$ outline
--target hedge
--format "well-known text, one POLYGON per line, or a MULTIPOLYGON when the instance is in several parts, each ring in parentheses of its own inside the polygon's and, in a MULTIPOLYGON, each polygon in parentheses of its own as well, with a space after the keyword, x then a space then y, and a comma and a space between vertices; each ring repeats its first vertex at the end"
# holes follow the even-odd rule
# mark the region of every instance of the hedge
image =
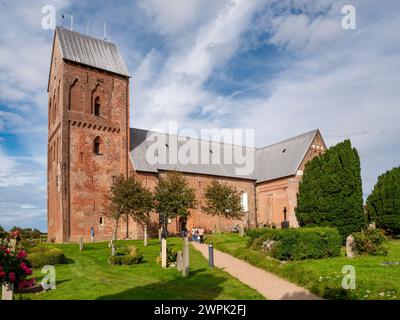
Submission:
POLYGON ((279 260, 291 260, 318 259, 336 256, 340 255, 340 251, 342 239, 337 229, 326 227, 311 227, 309 228, 270 229, 257 229, 249 231, 248 236, 249 236, 248 247, 258 250, 262 250, 263 244, 272 239, 273 244, 267 254, 279 260))
POLYGON ((50 265, 61 264, 65 262, 65 256, 62 250, 51 246, 43 245, 39 245, 29 249, 27 258, 31 263, 33 267, 41 267, 45 265, 50 265))

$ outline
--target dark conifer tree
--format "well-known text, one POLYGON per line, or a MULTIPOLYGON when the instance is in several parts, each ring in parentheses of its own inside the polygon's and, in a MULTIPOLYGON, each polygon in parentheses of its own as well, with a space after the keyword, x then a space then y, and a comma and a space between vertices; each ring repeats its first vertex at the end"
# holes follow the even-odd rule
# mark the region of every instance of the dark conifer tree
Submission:
POLYGON ((396 167, 379 176, 378 181, 371 194, 367 199, 367 211, 370 222, 376 222, 377 227, 384 229, 388 234, 395 235, 400 235, 400 167, 396 167))
POLYGON ((336 227, 342 236, 343 240, 352 232, 359 231, 366 223, 366 218, 363 212, 362 188, 360 159, 357 150, 351 146, 350 140, 346 140, 328 149, 325 154, 315 158, 306 164, 302 181, 299 188, 298 203, 296 214, 298 221, 301 226, 325 226, 336 227))

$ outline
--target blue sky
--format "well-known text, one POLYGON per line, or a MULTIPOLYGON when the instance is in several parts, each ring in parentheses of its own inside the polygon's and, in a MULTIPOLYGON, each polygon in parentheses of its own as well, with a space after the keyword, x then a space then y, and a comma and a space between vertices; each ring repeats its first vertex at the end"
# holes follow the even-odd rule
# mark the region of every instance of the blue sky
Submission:
POLYGON ((61 13, 65 13, 64 26, 70 26, 69 14, 74 14, 74 30, 85 33, 88 19, 90 36, 103 37, 103 22, 107 23, 109 40, 117 44, 132 76, 131 99, 131 126, 150 129, 165 130, 169 120, 176 120, 181 127, 197 129, 215 127, 251 128, 255 130, 256 146, 267 145, 297 134, 317 128, 321 130, 327 144, 333 145, 349 137, 361 155, 364 197, 370 192, 379 174, 399 164, 400 154, 400 32, 399 0, 380 1, 364 0, 337 1, 329 0, 218 0, 210 1, 200 0, 74 1, 70 0, 44 1, 0 1, 0 153, 0 224, 8 228, 16 225, 46 229, 46 198, 47 82, 53 32, 41 28, 42 6, 50 4, 56 6, 59 25, 61 13), (341 26, 341 7, 351 3, 356 9, 356 30, 344 30, 341 26))

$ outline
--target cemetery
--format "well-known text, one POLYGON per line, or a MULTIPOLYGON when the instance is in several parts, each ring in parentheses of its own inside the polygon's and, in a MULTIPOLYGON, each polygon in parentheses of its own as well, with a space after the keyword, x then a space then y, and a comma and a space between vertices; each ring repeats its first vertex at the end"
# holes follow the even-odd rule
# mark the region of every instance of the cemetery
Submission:
MULTIPOLYGON (((156 239, 150 239, 145 247, 143 241, 120 240, 114 241, 110 247, 110 242, 84 243, 82 251, 80 243, 51 245, 62 251, 66 258, 66 263, 55 265, 56 275, 56 289, 26 294, 14 292, 14 299, 22 298, 36 300, 79 299, 200 299, 263 299, 263 296, 226 273, 216 268, 209 268, 208 261, 187 242, 179 238, 168 238, 168 247, 173 249, 181 255, 180 264, 164 268, 156 261, 160 254, 160 242, 156 239), (139 263, 129 265, 119 264, 110 264, 109 259, 114 250, 116 256, 127 248, 134 248, 143 255, 139 263)), ((32 276, 39 285, 44 275, 41 268, 34 268, 32 276)), ((3 292, 3 299, 11 299, 11 292, 3 292)))

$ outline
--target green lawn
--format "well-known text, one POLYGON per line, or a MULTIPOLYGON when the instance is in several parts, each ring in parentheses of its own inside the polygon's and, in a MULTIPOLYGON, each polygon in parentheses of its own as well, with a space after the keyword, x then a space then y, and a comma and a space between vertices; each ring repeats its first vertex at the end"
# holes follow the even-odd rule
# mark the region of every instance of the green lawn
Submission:
POLYGON ((380 264, 387 261, 396 262, 400 262, 400 241, 391 241, 388 256, 359 256, 352 259, 346 258, 344 248, 340 257, 316 260, 308 260, 283 263, 267 257, 262 253, 246 248, 247 237, 241 237, 237 234, 220 234, 207 236, 207 243, 213 243, 215 248, 247 261, 253 265, 272 272, 302 286, 319 295, 327 298, 336 299, 381 299, 400 300, 400 265, 390 265, 384 266, 380 264), (344 274, 342 274, 342 268, 346 265, 351 265, 355 267, 356 273, 356 289, 352 290, 343 290, 341 285, 344 274))
MULTIPOLYGON (((45 293, 25 295, 32 299, 172 299, 264 299, 259 293, 235 279, 228 274, 216 268, 210 270, 206 259, 191 246, 190 251, 190 276, 184 279, 176 269, 169 268, 165 270, 155 263, 156 258, 159 253, 159 240, 150 240, 148 247, 143 247, 143 241, 118 241, 117 245, 128 245, 133 243, 143 250, 144 261, 138 265, 126 266, 112 266, 107 263, 107 259, 110 254, 108 243, 85 244, 84 252, 79 252, 79 244, 71 244, 55 245, 63 250, 69 260, 68 264, 56 265, 56 271, 57 285, 56 289, 45 293)), ((170 238, 167 243, 177 249, 181 251, 182 239, 170 238)), ((42 276, 40 269, 35 271, 34 276, 39 280, 42 276)))

